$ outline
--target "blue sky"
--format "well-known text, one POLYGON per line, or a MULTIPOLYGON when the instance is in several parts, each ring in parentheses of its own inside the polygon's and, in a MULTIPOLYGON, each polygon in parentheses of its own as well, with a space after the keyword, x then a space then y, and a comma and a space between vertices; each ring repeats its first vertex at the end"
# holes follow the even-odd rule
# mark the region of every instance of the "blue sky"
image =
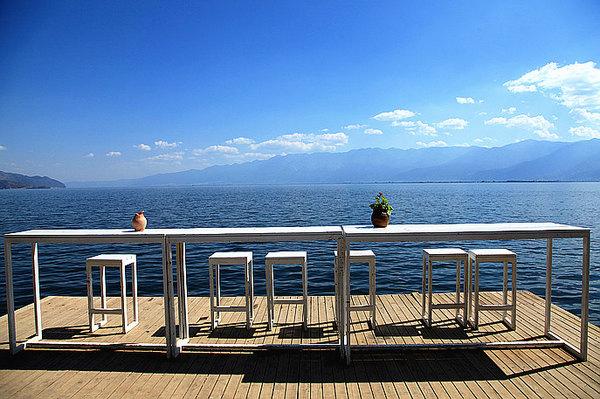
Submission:
POLYGON ((66 181, 123 178, 258 159, 297 152, 342 151, 365 147, 402 148, 453 145, 498 146, 525 139, 574 141, 600 136, 600 3, 595 1, 545 1, 327 2, 218 2, 197 4, 166 2, 4 2, 0 5, 0 170, 52 176, 66 181))

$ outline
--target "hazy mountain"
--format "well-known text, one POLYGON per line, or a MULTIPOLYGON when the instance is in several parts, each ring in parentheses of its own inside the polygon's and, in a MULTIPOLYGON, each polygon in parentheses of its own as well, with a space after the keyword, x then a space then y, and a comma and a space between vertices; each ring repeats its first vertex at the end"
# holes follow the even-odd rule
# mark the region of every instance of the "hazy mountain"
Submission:
POLYGON ((27 188, 65 188, 65 185, 60 181, 44 176, 28 176, 20 174, 0 171, 0 189, 27 188))
POLYGON ((539 181, 559 180, 574 181, 600 181, 600 138, 572 143, 529 140, 500 147, 489 148, 479 147, 451 147, 412 149, 405 150, 368 148, 341 153, 320 153, 279 156, 263 161, 256 161, 233 165, 215 166, 204 169, 154 175, 143 178, 105 182, 79 182, 67 183, 71 187, 114 186, 125 187, 202 184, 254 184, 382 182, 461 181, 503 181, 516 180, 539 181))

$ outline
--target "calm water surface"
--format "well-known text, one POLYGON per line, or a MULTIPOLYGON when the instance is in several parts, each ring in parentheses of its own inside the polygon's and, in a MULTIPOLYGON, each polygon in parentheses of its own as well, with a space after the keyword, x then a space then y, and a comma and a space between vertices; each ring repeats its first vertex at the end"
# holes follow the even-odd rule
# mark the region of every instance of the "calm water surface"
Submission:
MULTIPOLYGON (((187 227, 297 226, 318 225, 368 224, 370 215, 369 202, 378 191, 384 191, 394 206, 393 223, 538 222, 552 221, 592 228, 591 259, 590 313, 592 323, 600 324, 600 239, 600 183, 482 183, 478 184, 381 184, 215 187, 209 186, 193 187, 131 189, 0 190, 0 233, 38 228, 128 228, 134 211, 145 209, 151 228, 187 227)), ((149 296, 162 296, 161 248, 156 245, 40 245, 41 295, 85 295, 85 258, 104 252, 126 252, 138 255, 139 293, 149 296)), ((309 258, 309 290, 311 295, 333 294, 332 252, 335 244, 324 242, 296 242, 290 243, 234 244, 194 244, 187 247, 188 285, 190 296, 208 295, 207 257, 216 250, 252 250, 255 258, 255 288, 258 295, 265 295, 264 256, 270 250, 307 250, 309 258)), ((361 244, 361 248, 372 248, 378 255, 377 293, 400 293, 420 290, 421 250, 425 245, 412 243, 361 244)), ((555 240, 553 302, 579 315, 581 270, 581 240, 555 240)), ((465 248, 484 247, 504 247, 515 251, 519 256, 518 287, 543 296, 545 289, 545 241, 511 241, 507 242, 489 242, 429 243, 425 246, 459 245, 465 248)), ((29 246, 16 245, 13 249, 16 307, 32 302, 29 246)), ((276 274, 276 290, 278 294, 297 294, 301 288, 300 272, 292 270, 276 274)), ((241 273, 234 270, 223 274, 222 286, 224 295, 242 295, 243 287, 241 273)), ((368 274, 365 267, 352 268, 352 287, 354 293, 366 293, 368 289, 368 274)), ((501 271, 485 267, 481 280, 482 289, 500 290, 501 271)), ((452 266, 439 271, 434 281, 435 289, 451 291, 453 286, 452 266)), ((108 272, 109 292, 118 292, 118 275, 108 272)), ((6 313, 4 282, 0 287, 0 313, 6 313)))

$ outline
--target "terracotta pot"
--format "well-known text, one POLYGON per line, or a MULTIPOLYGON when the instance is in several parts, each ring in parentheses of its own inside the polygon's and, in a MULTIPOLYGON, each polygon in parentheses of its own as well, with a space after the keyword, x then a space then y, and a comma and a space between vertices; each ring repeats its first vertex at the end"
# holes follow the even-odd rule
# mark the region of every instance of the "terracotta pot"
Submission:
POLYGON ((132 220, 131 224, 134 230, 137 231, 144 231, 147 225, 147 220, 144 214, 144 211, 140 211, 135 214, 132 220))
POLYGON ((382 228, 387 226, 389 222, 390 215, 388 213, 384 212, 373 212, 371 216, 371 220, 374 227, 382 228))

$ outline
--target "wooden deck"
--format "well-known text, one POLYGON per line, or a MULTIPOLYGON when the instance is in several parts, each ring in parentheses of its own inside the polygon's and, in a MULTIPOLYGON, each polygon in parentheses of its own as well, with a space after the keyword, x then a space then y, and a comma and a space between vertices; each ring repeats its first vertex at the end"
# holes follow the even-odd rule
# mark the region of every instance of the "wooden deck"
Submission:
MULTIPOLYGON (((588 362, 580 362, 561 349, 483 350, 426 350, 367 352, 353 352, 353 365, 345 366, 339 362, 337 353, 331 350, 231 352, 184 352, 176 359, 167 360, 163 352, 29 349, 15 356, 8 355, 6 316, 0 317, 0 397, 147 397, 388 397, 470 397, 474 398, 551 397, 600 398, 600 327, 590 326, 588 362)), ((378 343, 440 343, 521 340, 538 340, 543 331, 544 301, 530 292, 518 292, 518 328, 512 333, 495 319, 494 313, 483 313, 479 331, 465 331, 452 321, 453 311, 434 311, 435 324, 428 329, 419 322, 420 304, 417 294, 378 295, 378 324, 374 331, 369 328, 366 312, 353 312, 352 342, 361 344, 378 343)), ((311 297, 310 328, 306 333, 301 328, 301 305, 281 305, 276 307, 277 326, 270 332, 266 331, 265 297, 257 297, 256 320, 253 331, 247 332, 244 327, 244 314, 224 314, 221 328, 209 332, 208 298, 189 298, 191 343, 332 343, 337 340, 333 325, 333 296, 311 297)), ((108 325, 91 334, 87 332, 86 297, 47 297, 42 300, 44 339, 59 341, 145 342, 164 344, 164 312, 161 298, 140 297, 140 325, 124 336, 120 332, 118 316, 109 317, 108 325)), ((555 306, 553 310, 552 330, 577 343, 579 318, 555 306)), ((17 311, 19 339, 24 339, 33 332, 33 312, 30 305, 17 311)), ((437 301, 451 301, 450 295, 436 294, 437 301)), ((485 300, 499 298, 500 293, 485 293, 485 300)), ((230 299, 231 304, 242 304, 243 297, 230 299)), ((352 299, 357 302, 367 298, 356 296, 352 299)))

